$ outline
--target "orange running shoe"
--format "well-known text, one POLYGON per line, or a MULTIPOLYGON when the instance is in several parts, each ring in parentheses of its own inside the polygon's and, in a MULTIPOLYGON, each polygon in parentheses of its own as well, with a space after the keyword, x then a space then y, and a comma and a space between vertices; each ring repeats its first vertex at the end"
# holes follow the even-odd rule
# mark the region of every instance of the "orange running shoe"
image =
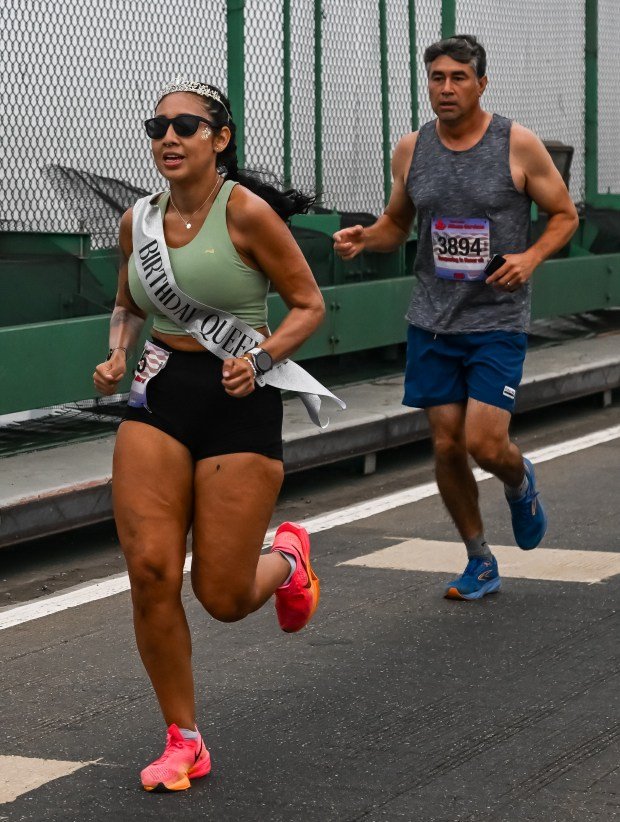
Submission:
POLYGON ((276 532, 271 552, 281 552, 290 554, 296 559, 296 568, 290 580, 276 589, 276 611, 281 629, 286 632, 298 632, 308 623, 318 606, 320 595, 320 583, 310 564, 310 542, 308 533, 302 526, 288 521, 280 525, 276 532))
POLYGON ((148 791, 168 792, 184 790, 190 787, 190 780, 205 776, 211 771, 211 758, 200 735, 195 739, 185 739, 176 724, 171 724, 168 729, 165 752, 141 772, 141 779, 144 789, 148 791))

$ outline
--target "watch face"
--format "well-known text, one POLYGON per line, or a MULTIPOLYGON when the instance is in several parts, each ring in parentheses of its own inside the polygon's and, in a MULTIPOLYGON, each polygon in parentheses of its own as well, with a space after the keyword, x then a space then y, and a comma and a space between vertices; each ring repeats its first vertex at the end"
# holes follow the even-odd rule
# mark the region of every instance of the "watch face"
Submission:
POLYGON ((255 363, 258 370, 262 373, 269 371, 272 367, 273 363, 272 357, 270 356, 268 352, 262 350, 254 354, 255 363))

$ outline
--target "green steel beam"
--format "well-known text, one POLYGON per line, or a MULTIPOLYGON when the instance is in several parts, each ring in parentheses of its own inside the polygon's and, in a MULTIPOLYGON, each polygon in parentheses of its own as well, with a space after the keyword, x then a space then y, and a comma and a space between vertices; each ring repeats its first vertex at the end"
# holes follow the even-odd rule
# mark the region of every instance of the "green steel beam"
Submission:
POLYGON ((410 63, 410 81, 411 103, 411 118, 412 130, 416 131, 419 126, 418 101, 418 84, 417 61, 416 13, 415 8, 416 0, 408 0, 409 20, 409 41, 410 63))
POLYGON ((587 197, 587 203, 593 207, 602 208, 607 208, 616 210, 620 210, 620 194, 596 194, 595 196, 587 197))
POLYGON ((241 168, 245 162, 245 121, 244 88, 245 49, 244 42, 245 0, 227 0, 227 60, 228 94, 237 130, 236 134, 238 163, 241 168))
MULTIPOLYGON (((608 262, 609 288, 607 296, 609 307, 620 307, 620 261, 610 259, 608 262)), ((609 257, 615 256, 619 257, 620 255, 609 255, 609 257)))
POLYGON ((593 205, 598 193, 598 0, 586 0, 585 16, 585 178, 586 202, 593 205))
POLYGON ((0 231, 0 259, 4 261, 15 256, 25 255, 29 257, 37 255, 43 255, 80 258, 90 254, 90 235, 86 233, 69 233, 0 231))
POLYGON ((619 305, 617 298, 620 293, 620 254, 609 254, 551 260, 544 263, 534 276, 532 298, 532 319, 538 319, 610 308, 619 305))
MULTIPOLYGON (((0 328, 0 382, 2 389, 0 396, 0 415, 96 397, 92 377, 95 366, 104 360, 107 354, 110 314, 96 316, 0 328)), ((119 391, 128 391, 131 379, 129 373, 119 387, 119 391)), ((135 352, 130 362, 135 365, 136 359, 135 352)))
POLYGON ((92 252, 81 261, 81 267, 83 284, 90 282, 96 285, 103 295, 103 299, 111 301, 115 298, 118 282, 119 255, 118 248, 97 250, 92 252))
POLYGON ((411 293, 413 278, 409 276, 334 287, 333 299, 338 307, 335 320, 333 336, 333 352, 337 354, 366 350, 402 342, 406 340, 407 325, 404 315, 404 310, 408 304, 411 293))
POLYGON ((382 139, 383 161, 384 195, 384 201, 387 206, 391 191, 391 149, 390 126, 389 91, 388 39, 387 25, 386 0, 379 0, 380 59, 382 108, 382 139))
POLYGON ((441 38, 448 38, 454 36, 456 29, 456 0, 442 0, 441 17, 441 38))
POLYGON ((291 153, 291 13, 290 0, 283 0, 283 149, 284 183, 285 188, 290 188, 292 184, 291 153))
POLYGON ((291 226, 295 227, 306 228, 326 235, 331 239, 332 235, 340 228, 340 215, 335 212, 330 212, 325 214, 299 214, 293 215, 290 219, 291 226))
POLYGON ((599 227, 591 220, 580 220, 580 225, 576 235, 571 239, 570 247, 577 245, 584 248, 589 254, 592 246, 599 234, 599 227))
POLYGON ((323 14, 322 7, 322 0, 315 0, 314 5, 315 47, 314 72, 315 104, 315 190, 318 195, 322 195, 323 187, 322 129, 322 18, 323 14))
MULTIPOLYGON (((335 303, 333 295, 335 288, 331 286, 321 289, 325 301, 326 311, 326 317, 323 323, 310 339, 306 341, 294 355, 294 359, 299 361, 309 359, 328 356, 333 353, 334 324, 336 313, 333 307, 335 303)), ((288 309, 279 295, 274 293, 268 296, 268 310, 270 327, 276 328, 288 313, 288 309)))

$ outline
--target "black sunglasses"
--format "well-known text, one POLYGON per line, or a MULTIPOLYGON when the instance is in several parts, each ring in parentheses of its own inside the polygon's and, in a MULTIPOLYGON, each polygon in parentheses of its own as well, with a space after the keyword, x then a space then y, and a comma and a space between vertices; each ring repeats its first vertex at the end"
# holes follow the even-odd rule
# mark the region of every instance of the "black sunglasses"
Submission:
POLYGON ((208 119, 192 114, 180 114, 173 118, 168 118, 162 115, 146 120, 144 124, 148 136, 152 139, 162 139, 167 132, 171 124, 176 134, 181 137, 188 137, 194 135, 198 129, 202 121, 212 128, 219 128, 208 119))

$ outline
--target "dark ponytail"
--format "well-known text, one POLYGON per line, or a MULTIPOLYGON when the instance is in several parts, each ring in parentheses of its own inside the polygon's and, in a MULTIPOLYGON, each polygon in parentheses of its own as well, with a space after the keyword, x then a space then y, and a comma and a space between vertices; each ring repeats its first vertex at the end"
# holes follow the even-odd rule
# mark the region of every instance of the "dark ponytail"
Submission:
POLYGON ((222 101, 223 105, 211 98, 202 97, 215 127, 219 129, 226 126, 231 130, 231 138, 226 148, 219 156, 218 168, 228 179, 236 181, 266 201, 281 218, 286 221, 295 214, 306 213, 316 200, 315 196, 307 195, 294 188, 283 190, 281 182, 276 175, 270 172, 248 169, 239 169, 237 156, 236 133, 236 125, 233 120, 229 99, 220 90, 209 84, 204 84, 218 94, 222 101))

